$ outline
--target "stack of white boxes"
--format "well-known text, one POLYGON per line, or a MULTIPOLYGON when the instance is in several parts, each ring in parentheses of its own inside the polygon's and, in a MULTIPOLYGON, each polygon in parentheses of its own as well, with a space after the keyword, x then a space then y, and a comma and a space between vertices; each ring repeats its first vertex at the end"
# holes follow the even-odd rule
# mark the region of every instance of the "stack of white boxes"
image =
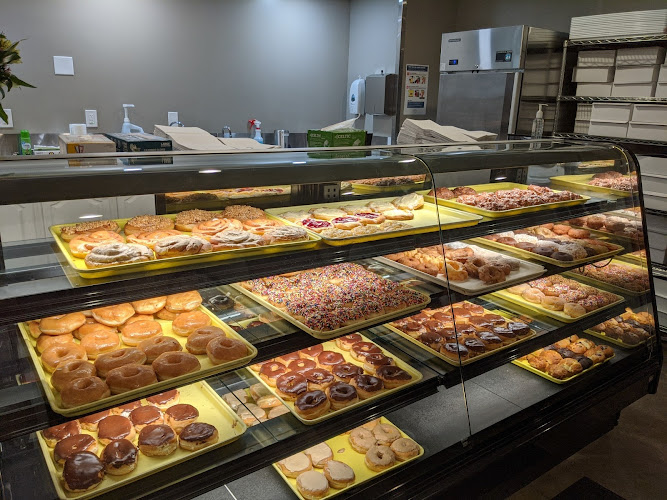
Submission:
POLYGON ((655 97, 660 65, 665 61, 665 47, 637 47, 617 49, 616 68, 611 95, 613 97, 655 97))
POLYGON ((592 104, 582 103, 577 103, 577 109, 575 118, 574 133, 583 134, 589 134, 589 130, 591 119, 592 108, 592 104))
POLYGON ((611 96, 612 84, 614 77, 616 50, 588 50, 578 52, 577 66, 573 69, 572 81, 577 83, 576 96, 598 97, 607 97, 611 96))

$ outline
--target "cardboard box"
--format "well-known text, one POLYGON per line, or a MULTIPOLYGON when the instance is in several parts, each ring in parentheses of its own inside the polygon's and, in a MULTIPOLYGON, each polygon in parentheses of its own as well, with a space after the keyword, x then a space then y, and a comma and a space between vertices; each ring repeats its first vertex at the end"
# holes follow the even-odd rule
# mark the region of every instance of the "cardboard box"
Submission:
MULTIPOLYGON (((172 141, 152 134, 140 133, 125 134, 121 133, 105 133, 104 135, 113 141, 116 146, 116 151, 121 152, 136 152, 159 151, 172 151, 172 141)), ((173 160, 171 156, 158 157, 134 158, 127 158, 122 160, 132 165, 141 164, 172 164, 173 160)))
POLYGON ((636 122, 645 123, 667 124, 667 106, 664 104, 643 104, 637 103, 633 105, 632 121, 636 122))
POLYGON ((657 81, 660 67, 659 65, 637 65, 635 66, 623 66, 617 67, 614 77, 614 84, 640 83, 651 83, 657 81))
POLYGON ((656 141, 667 142, 667 125, 630 122, 627 132, 627 138, 656 141))
POLYGON ((615 103, 595 102, 592 107, 591 116, 591 120, 601 121, 629 122, 632 112, 632 103, 615 103))
POLYGON ((612 83, 578 83, 575 95, 577 96, 596 97, 608 97, 611 95, 612 87, 612 83))
MULTIPOLYGON (((60 150, 61 154, 84 154, 107 153, 116 153, 116 148, 115 143, 103 135, 99 134, 87 135, 81 135, 59 134, 59 140, 60 150)), ((105 158, 102 159, 69 160, 69 165, 72 166, 113 165, 117 163, 115 158, 105 158)))
POLYGON ((612 97, 654 97, 657 83, 653 82, 654 83, 638 83, 620 84, 614 83, 611 94, 612 97))
POLYGON ((614 66, 616 58, 616 50, 583 50, 578 53, 577 66, 580 67, 593 67, 614 66))
POLYGON ((592 112, 592 104, 582 103, 577 103, 577 109, 576 113, 575 120, 585 121, 590 121, 592 112))
POLYGON ((618 66, 631 65, 645 65, 662 64, 665 60, 665 47, 652 46, 654 47, 643 47, 623 48, 617 50, 616 65, 618 66))
POLYGON ((582 67, 575 67, 573 70, 572 82, 593 83, 598 83, 611 82, 614 77, 614 66, 600 67, 582 67))
POLYGON ((608 137, 614 137, 623 138, 627 136, 628 122, 622 122, 596 121, 591 120, 589 130, 589 135, 608 137))
POLYGON ((590 120, 575 120, 575 123, 573 132, 575 133, 588 135, 589 133, 590 124, 590 120))
POLYGON ((361 147, 365 146, 366 140, 366 132, 362 130, 350 129, 343 129, 334 131, 308 130, 308 147, 353 147, 357 146, 361 147))

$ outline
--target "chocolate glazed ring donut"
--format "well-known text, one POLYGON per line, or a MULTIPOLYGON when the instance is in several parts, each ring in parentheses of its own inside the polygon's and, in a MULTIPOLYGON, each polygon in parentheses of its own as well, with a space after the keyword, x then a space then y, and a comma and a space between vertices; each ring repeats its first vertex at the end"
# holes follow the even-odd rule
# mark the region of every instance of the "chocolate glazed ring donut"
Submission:
POLYGON ((352 386, 346 383, 342 382, 336 382, 330 386, 328 390, 330 399, 335 401, 342 402, 352 401, 358 397, 356 389, 352 386))
POLYGON ((347 383, 354 377, 363 373, 362 368, 352 363, 342 363, 333 367, 333 374, 337 380, 342 381, 347 383))
POLYGON ((283 374, 277 379, 276 386, 281 396, 282 396, 286 399, 294 400, 300 394, 308 390, 308 382, 302 374, 295 372, 283 374))

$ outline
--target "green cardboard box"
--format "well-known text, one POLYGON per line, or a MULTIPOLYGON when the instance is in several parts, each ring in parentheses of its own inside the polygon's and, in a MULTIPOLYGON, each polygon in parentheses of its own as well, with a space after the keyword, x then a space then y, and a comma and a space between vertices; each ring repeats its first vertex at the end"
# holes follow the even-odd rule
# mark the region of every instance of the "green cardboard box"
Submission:
POLYGON ((353 147, 357 146, 361 147, 365 146, 366 140, 366 132, 362 130, 350 129, 342 129, 333 131, 311 130, 308 131, 308 147, 353 147))

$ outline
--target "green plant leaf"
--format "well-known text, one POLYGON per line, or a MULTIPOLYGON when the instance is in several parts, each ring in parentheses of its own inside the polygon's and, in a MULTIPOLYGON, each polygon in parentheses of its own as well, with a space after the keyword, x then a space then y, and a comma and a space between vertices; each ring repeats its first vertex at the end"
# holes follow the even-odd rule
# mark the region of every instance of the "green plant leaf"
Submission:
POLYGON ((13 86, 13 83, 10 75, 10 78, 4 82, 7 88, 7 92, 9 92, 13 86))
POLYGON ((8 117, 1 104, 0 102, 0 120, 1 118, 4 122, 8 122, 8 117))
POLYGON ((4 89, 3 90, 2 85, 0 85, 0 93, 2 94, 2 98, 5 98, 6 95, 4 89))
POLYGON ((10 79, 16 86, 32 88, 36 88, 36 87, 28 83, 21 80, 17 77, 14 75, 10 75, 10 79))

